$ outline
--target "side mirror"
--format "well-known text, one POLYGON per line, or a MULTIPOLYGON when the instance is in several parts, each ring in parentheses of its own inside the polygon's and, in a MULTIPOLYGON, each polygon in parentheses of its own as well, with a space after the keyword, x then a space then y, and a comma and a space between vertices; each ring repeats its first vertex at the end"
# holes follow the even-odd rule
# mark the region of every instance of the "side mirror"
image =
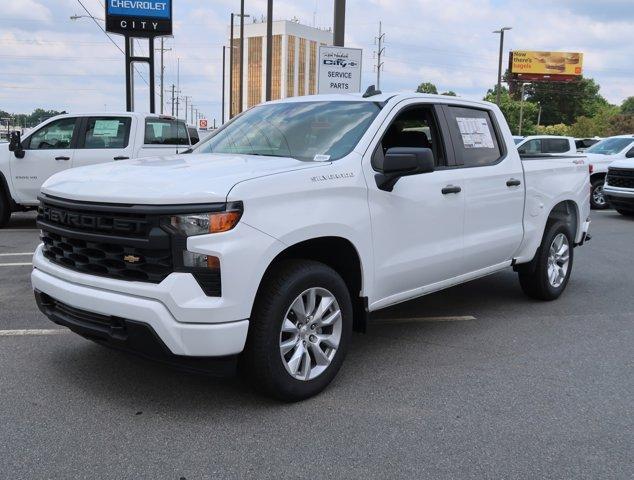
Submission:
POLYGON ((13 131, 10 135, 9 151, 13 151, 17 158, 24 158, 24 150, 21 141, 21 134, 17 131, 13 131))
POLYGON ((434 158, 432 150, 428 148, 400 147, 389 148, 385 155, 382 168, 379 173, 375 175, 375 179, 378 189, 391 192, 397 182, 401 177, 426 173, 433 172, 435 168, 434 158))
POLYGON ((630 150, 626 153, 626 158, 634 158, 634 149, 632 149, 630 150))
POLYGON ((526 154, 526 150, 524 148, 520 148, 519 150, 518 148, 518 153, 521 154, 526 154))

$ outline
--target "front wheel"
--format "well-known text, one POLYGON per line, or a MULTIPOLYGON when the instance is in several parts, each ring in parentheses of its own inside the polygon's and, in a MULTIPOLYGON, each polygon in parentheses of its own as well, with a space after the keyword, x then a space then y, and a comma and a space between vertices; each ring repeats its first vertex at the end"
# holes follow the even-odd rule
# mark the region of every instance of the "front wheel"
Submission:
POLYGON ((250 321, 247 343, 240 362, 241 371, 264 393, 285 401, 296 401, 308 398, 322 391, 334 378, 343 362, 350 341, 352 329, 352 303, 347 286, 339 274, 326 265, 316 261, 284 261, 265 277, 258 294, 250 321))
POLYGON ((519 275, 520 284, 524 293, 533 298, 544 300, 553 300, 558 298, 566 288, 572 270, 573 260, 573 239, 568 225, 559 221, 550 224, 547 228, 542 241, 532 265, 524 271, 520 270, 519 275))
POLYGON ((617 212, 623 216, 634 217, 634 210, 617 209, 617 212))
POLYGON ((609 208, 609 205, 603 191, 605 180, 604 178, 595 178, 591 183, 591 194, 590 201, 592 209, 603 210, 609 208))

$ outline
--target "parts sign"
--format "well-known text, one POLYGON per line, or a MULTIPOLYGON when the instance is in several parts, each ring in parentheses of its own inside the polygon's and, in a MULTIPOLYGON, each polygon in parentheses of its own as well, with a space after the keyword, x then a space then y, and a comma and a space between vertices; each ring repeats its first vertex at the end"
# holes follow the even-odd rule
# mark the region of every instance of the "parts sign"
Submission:
POLYGON ((318 91, 321 94, 334 93, 355 93, 361 91, 362 51, 361 49, 348 48, 322 45, 319 50, 319 74, 318 91))

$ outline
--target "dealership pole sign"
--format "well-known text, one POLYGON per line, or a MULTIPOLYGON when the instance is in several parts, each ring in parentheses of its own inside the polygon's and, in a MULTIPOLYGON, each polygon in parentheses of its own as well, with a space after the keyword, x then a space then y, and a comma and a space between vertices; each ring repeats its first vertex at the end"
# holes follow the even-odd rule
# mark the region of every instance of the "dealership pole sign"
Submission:
POLYGON ((133 92, 134 88, 133 81, 134 77, 133 70, 135 62, 149 63, 150 112, 155 113, 154 37, 172 35, 172 0, 106 0, 105 5, 106 31, 125 36, 126 90, 126 105, 127 111, 133 111, 133 92), (134 56, 134 49, 133 38, 148 38, 149 46, 149 57, 134 56))
POLYGON ((362 50, 360 49, 321 45, 319 51, 319 70, 318 91, 321 94, 336 93, 356 93, 361 91, 362 50))

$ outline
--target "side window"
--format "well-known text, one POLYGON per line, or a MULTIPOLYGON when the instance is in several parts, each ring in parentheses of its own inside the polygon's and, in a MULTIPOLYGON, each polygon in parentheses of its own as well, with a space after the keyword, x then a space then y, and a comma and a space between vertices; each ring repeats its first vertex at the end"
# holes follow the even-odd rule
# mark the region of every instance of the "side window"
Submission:
POLYGON ((518 149, 519 153, 523 154, 527 154, 531 155, 543 153, 542 148, 542 139, 534 139, 527 142, 518 149))
POLYGON ((188 145, 189 142, 185 125, 182 121, 178 121, 168 118, 146 118, 144 143, 148 145, 188 145))
POLYGON ((72 139, 76 122, 76 118, 65 118, 53 122, 43 127, 29 137, 28 144, 23 147, 28 150, 51 149, 70 149, 72 139))
POLYGON ((189 136, 191 141, 191 145, 196 145, 200 140, 198 132, 196 128, 190 127, 189 129, 188 127, 189 136))
POLYGON ((545 139, 546 148, 544 149, 544 153, 554 153, 552 154, 561 153, 566 153, 569 149, 569 143, 568 139, 563 139, 565 138, 559 139, 552 138, 550 139, 545 139))
POLYGON ((456 157, 457 164, 467 166, 484 166, 491 165, 499 161, 502 155, 502 150, 499 143, 490 113, 486 110, 471 108, 449 106, 447 110, 449 114, 448 122, 456 157))
POLYGON ((432 150, 436 166, 444 166, 446 163, 443 145, 433 107, 430 105, 409 107, 401 111, 392 121, 385 133, 373 157, 372 164, 374 168, 380 168, 386 152, 393 147, 428 148, 432 150))
POLYGON ((131 118, 127 117, 90 117, 87 121, 84 138, 79 140, 79 148, 88 149, 122 149, 128 146, 131 118))

